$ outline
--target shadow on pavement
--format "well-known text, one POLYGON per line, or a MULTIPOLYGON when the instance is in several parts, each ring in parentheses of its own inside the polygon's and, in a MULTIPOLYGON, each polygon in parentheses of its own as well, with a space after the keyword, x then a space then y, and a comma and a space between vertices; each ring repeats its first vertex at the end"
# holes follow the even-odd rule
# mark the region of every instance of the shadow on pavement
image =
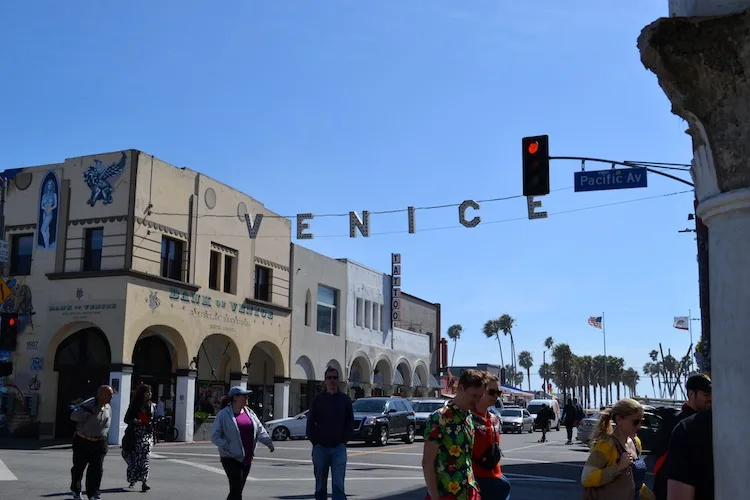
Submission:
POLYGON ((38 440, 39 439, 17 438, 2 438, 0 441, 0 450, 36 450, 59 449, 64 449, 72 447, 72 439, 38 440))
MULTIPOLYGON (((40 495, 41 498, 71 497, 71 491, 66 492, 62 492, 40 495)), ((102 489, 100 492, 104 494, 109 493, 125 493, 130 491, 124 488, 112 488, 108 489, 102 489)))

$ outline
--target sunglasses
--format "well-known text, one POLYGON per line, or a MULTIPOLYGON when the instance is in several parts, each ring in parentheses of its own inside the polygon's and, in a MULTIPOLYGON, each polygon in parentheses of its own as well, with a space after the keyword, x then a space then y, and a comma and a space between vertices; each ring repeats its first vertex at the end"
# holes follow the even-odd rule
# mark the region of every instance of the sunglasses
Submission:
POLYGON ((338 380, 338 376, 326 376, 326 380, 338 380))
POLYGON ((489 396, 496 396, 500 394, 500 391, 497 389, 487 389, 487 391, 486 391, 489 396))
POLYGON ((632 421, 633 426, 638 427, 642 426, 645 422, 645 420, 643 419, 636 419, 632 421))

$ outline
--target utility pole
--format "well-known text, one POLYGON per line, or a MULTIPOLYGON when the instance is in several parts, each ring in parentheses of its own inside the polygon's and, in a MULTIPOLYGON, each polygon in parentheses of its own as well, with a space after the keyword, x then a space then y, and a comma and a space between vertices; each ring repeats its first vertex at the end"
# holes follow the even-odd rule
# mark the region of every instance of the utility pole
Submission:
MULTIPOLYGON (((5 241, 5 204, 6 198, 7 178, 3 177, 0 177, 0 242, 5 241)), ((6 277, 6 263, 1 261, 0 262, 0 277, 6 277)))

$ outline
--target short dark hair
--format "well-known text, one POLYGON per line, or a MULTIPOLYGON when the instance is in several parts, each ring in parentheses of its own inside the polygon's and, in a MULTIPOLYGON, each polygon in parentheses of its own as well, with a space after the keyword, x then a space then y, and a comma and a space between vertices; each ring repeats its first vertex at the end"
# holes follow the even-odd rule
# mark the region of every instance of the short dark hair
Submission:
POLYGON ((463 387, 464 389, 486 387, 487 383, 487 378, 485 372, 477 369, 468 369, 462 373, 459 379, 458 383, 459 387, 463 387))
POLYGON ((328 366, 326 369, 325 373, 324 371, 324 376, 326 376, 330 373, 334 371, 337 376, 340 376, 338 369, 332 366, 328 366))

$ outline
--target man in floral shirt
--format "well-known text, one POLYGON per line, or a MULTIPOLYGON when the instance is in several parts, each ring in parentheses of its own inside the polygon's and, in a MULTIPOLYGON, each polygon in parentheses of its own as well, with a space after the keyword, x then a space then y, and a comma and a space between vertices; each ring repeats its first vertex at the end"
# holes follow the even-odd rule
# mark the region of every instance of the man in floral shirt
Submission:
POLYGON ((460 375, 456 396, 446 406, 430 415, 426 422, 422 467, 427 486, 429 500, 479 500, 478 487, 472 469, 472 452, 474 441, 474 428, 470 413, 484 394, 487 381, 485 372, 470 368, 460 375))

